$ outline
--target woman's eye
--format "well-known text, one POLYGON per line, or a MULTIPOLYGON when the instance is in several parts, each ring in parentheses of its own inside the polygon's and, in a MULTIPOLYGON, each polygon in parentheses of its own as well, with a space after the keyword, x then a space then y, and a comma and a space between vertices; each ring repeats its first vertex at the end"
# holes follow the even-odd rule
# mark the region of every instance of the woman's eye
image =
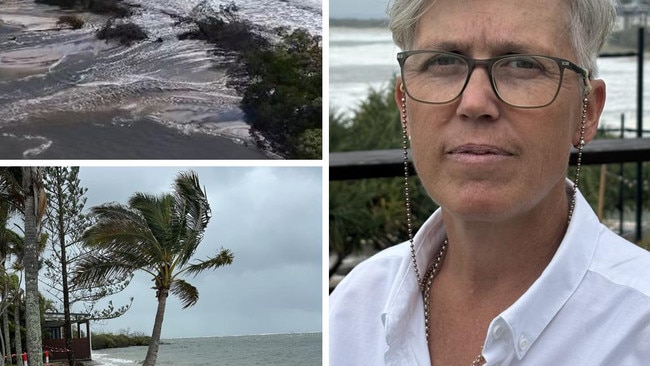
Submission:
POLYGON ((541 70, 544 68, 539 63, 534 60, 526 58, 521 58, 519 59, 515 59, 509 60, 506 64, 506 66, 513 68, 522 69, 536 69, 541 70))
POLYGON ((447 66, 456 65, 460 62, 457 58, 446 56, 435 56, 431 58, 426 62, 427 67, 428 66, 447 66))

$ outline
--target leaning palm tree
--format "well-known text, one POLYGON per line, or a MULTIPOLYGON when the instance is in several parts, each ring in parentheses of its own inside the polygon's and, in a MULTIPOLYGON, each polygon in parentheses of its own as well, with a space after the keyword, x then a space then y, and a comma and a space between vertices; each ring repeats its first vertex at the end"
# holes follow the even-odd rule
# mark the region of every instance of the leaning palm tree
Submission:
POLYGON ((92 256, 85 257, 80 263, 72 282, 79 285, 92 284, 107 276, 121 276, 140 270, 147 273, 153 277, 155 293, 158 303, 151 340, 143 366, 155 366, 158 351, 167 297, 171 293, 179 297, 185 309, 198 301, 199 295, 198 290, 192 285, 180 278, 184 275, 196 275, 204 270, 213 269, 233 263, 233 254, 229 250, 221 248, 215 256, 204 260, 195 260, 190 262, 201 241, 210 218, 210 209, 205 191, 201 189, 197 175, 193 171, 178 174, 171 193, 154 195, 137 192, 131 196, 127 206, 115 203, 109 203, 91 208, 91 213, 97 219, 96 223, 84 232, 83 239, 86 245, 95 249, 92 256))

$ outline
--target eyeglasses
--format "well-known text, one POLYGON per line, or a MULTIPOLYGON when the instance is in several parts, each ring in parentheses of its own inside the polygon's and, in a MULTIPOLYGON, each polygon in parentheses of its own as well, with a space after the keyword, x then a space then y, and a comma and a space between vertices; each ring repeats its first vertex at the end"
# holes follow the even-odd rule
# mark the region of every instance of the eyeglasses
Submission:
POLYGON ((403 85, 408 96, 418 102, 433 104, 443 104, 453 101, 462 94, 475 67, 481 65, 486 67, 492 88, 500 100, 509 105, 521 108, 537 108, 544 107, 552 103, 558 95, 563 78, 564 69, 572 70, 582 76, 585 90, 589 90, 589 74, 587 70, 567 60, 548 56, 523 54, 507 55, 489 59, 480 60, 449 52, 430 50, 414 50, 397 53, 397 58, 400 65, 403 85))

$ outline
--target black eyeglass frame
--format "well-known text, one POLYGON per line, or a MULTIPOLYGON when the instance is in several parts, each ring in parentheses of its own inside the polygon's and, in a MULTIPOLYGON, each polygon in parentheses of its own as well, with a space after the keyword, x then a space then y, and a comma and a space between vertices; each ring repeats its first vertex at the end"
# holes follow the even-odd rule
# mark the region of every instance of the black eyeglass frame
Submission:
POLYGON ((553 103, 559 93, 563 80, 564 69, 569 69, 579 74, 583 78, 584 95, 589 94, 591 87, 589 80, 589 71, 568 60, 551 56, 535 54, 510 54, 487 59, 475 59, 460 54, 443 51, 433 50, 411 50, 397 53, 397 60, 400 66, 400 70, 402 78, 402 84, 407 95, 418 102, 437 105, 449 103, 459 98, 464 91, 474 70, 477 65, 485 66, 487 71, 491 86, 494 92, 502 102, 512 107, 528 109, 545 107, 553 103), (510 58, 519 58, 521 57, 542 57, 556 62, 560 70, 560 77, 556 91, 551 101, 543 105, 537 106, 520 106, 509 103, 502 98, 496 86, 492 71, 494 64, 502 60, 510 58), (468 71, 464 83, 457 96, 447 101, 441 102, 433 102, 421 100, 412 96, 409 91, 404 74, 404 65, 408 57, 412 55, 422 53, 433 53, 440 54, 461 59, 468 65, 468 71))

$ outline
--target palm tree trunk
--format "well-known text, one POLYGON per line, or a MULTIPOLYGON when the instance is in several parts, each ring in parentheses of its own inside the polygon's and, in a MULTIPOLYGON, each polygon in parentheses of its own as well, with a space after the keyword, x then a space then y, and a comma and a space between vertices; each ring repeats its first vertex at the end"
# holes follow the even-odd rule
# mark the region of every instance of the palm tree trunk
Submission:
POLYGON ((37 227, 36 196, 35 181, 37 178, 37 171, 32 171, 39 168, 23 167, 23 190, 25 199, 24 206, 25 235, 24 244, 25 292, 27 349, 29 365, 34 366, 42 366, 42 336, 40 320, 40 312, 38 282, 38 260, 39 252, 37 236, 37 227))
POLYGON ((2 351, 0 355, 0 366, 4 366, 5 365, 5 361, 4 356, 6 353, 5 349, 4 351, 5 346, 5 342, 4 337, 5 336, 0 337, 2 342, 2 346, 3 350, 2 351))
MULTIPOLYGON (((8 305, 3 312, 3 330, 5 345, 5 355, 10 362, 11 360, 10 355, 11 357, 10 335, 9 326, 8 305)), ((5 300, 8 304, 8 294, 7 296, 8 291, 5 291, 5 300)), ((9 285, 7 280, 5 286, 9 285)))
POLYGON ((158 298, 158 305, 156 314, 155 319, 154 326, 151 338, 145 359, 142 366, 153 366, 155 365, 159 348, 161 333, 165 310, 166 305, 166 301, 170 290, 159 290, 157 298, 158 298))
POLYGON ((16 365, 23 366, 23 362, 20 356, 23 352, 22 347, 22 341, 20 319, 20 308, 21 304, 20 297, 20 293, 18 289, 16 297, 15 295, 14 304, 15 308, 14 313, 15 335, 15 339, 16 361, 16 365))

